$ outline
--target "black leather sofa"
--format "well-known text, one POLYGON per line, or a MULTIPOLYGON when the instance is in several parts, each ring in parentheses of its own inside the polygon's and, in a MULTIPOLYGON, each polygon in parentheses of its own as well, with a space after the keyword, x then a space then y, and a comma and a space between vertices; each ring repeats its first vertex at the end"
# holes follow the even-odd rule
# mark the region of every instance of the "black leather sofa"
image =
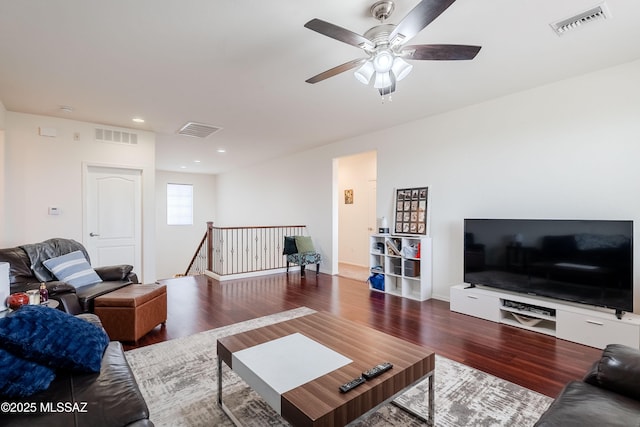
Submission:
POLYGON ((601 357, 586 374, 582 381, 573 381, 566 385, 559 395, 534 426, 538 427, 604 426, 613 427, 621 427, 640 426, 640 350, 618 344, 611 344, 606 347, 601 357))
MULTIPOLYGON (((126 359, 120 342, 111 341, 103 354, 100 373, 74 373, 58 371, 54 380, 46 390, 21 399, 0 398, 8 408, 15 407, 16 411, 6 410, 0 415, 0 426, 5 427, 119 427, 123 426, 140 427, 153 427, 153 423, 149 420, 149 410, 126 359)), ((99 318, 93 314, 82 314, 77 316, 100 326, 99 318)))
POLYGON ((53 238, 40 243, 24 245, 11 248, 0 249, 0 262, 8 262, 10 266, 10 293, 16 293, 39 288, 40 283, 45 282, 50 298, 58 301, 62 310, 74 315, 85 312, 93 312, 93 302, 96 297, 134 283, 138 283, 137 275, 132 272, 133 268, 131 265, 119 265, 93 268, 103 281, 99 283, 81 287, 77 289, 72 285, 55 280, 44 266, 42 261, 78 250, 83 252, 86 259, 90 263, 89 255, 82 244, 71 239, 53 238))

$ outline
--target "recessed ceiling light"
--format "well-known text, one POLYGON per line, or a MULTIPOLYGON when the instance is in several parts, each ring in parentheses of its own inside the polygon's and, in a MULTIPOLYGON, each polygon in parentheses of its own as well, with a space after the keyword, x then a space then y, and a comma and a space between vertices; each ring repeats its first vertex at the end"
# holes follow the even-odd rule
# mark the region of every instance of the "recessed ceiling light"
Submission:
POLYGON ((146 121, 142 118, 138 117, 134 117, 132 120, 134 122, 139 123, 143 123, 146 121))
POLYGON ((201 163, 201 161, 199 160, 194 160, 194 163, 201 163))
POLYGON ((184 166, 180 166, 181 169, 186 169, 187 167, 183 165, 184 166))
POLYGON ((220 153, 224 153, 227 151, 224 149, 218 149, 217 152, 220 153))

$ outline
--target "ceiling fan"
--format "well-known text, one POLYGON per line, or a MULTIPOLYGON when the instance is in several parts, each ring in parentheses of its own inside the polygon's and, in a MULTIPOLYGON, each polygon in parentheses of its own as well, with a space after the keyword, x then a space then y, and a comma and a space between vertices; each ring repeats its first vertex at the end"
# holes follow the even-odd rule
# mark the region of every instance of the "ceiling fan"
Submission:
POLYGON ((353 60, 323 72, 306 80, 307 83, 316 83, 346 71, 359 67, 354 74, 357 80, 368 85, 373 80, 373 85, 383 97, 394 92, 396 88, 396 82, 406 77, 414 66, 404 60, 472 60, 482 47, 466 45, 438 44, 405 45, 409 41, 447 9, 456 0, 423 0, 396 25, 385 23, 395 8, 394 1, 378 1, 371 6, 370 13, 381 22, 361 35, 341 27, 319 19, 313 19, 306 23, 305 27, 324 35, 364 50, 368 57, 353 60))

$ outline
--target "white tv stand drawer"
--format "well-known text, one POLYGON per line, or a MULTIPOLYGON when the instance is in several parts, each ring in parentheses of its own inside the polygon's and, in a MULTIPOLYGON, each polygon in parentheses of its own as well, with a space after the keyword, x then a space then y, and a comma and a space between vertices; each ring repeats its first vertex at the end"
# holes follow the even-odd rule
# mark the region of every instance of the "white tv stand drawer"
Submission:
POLYGON ((608 344, 613 343, 624 344, 636 348, 640 348, 640 332, 637 320, 631 314, 625 314, 622 319, 616 319, 611 313, 608 317, 604 313, 596 312, 589 314, 562 310, 558 310, 557 315, 557 325, 556 336, 559 338, 581 343, 594 347, 603 348, 608 344))
POLYGON ((498 296, 480 292, 476 289, 472 292, 467 292, 470 290, 463 287, 451 287, 450 304, 450 310, 453 311, 496 322, 500 322, 500 300, 498 296))

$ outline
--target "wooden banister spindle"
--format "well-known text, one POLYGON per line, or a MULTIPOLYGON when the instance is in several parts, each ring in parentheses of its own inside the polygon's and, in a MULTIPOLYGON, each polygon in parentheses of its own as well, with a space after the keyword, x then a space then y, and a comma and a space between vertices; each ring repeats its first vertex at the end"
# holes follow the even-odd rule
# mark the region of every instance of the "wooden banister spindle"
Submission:
POLYGON ((213 269, 213 222, 208 220, 207 225, 207 270, 212 271, 213 269))

